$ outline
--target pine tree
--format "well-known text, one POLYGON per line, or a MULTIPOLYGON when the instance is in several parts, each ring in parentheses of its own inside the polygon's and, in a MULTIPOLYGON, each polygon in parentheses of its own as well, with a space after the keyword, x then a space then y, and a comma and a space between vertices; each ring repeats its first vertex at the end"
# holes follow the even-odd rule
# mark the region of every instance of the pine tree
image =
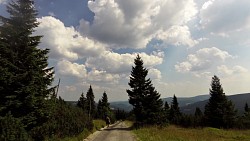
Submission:
POLYGON ((101 104, 102 102, 103 114, 105 115, 109 115, 110 113, 110 103, 108 102, 108 98, 106 92, 103 93, 101 104))
POLYGON ((86 112, 87 110, 86 111, 87 107, 86 109, 87 105, 86 107, 87 103, 87 100, 82 92, 80 99, 79 97, 79 99, 77 103, 77 106, 82 109, 82 110, 86 112))
POLYGON ((164 108, 165 110, 169 110, 170 107, 169 106, 168 102, 166 101, 165 100, 164 108))
POLYGON ((195 117, 202 117, 203 115, 203 114, 199 107, 196 107, 195 113, 195 117))
POLYGON ((181 117, 181 114, 180 109, 178 103, 177 97, 174 95, 172 101, 170 109, 169 117, 169 121, 175 124, 178 124, 181 117))
POLYGON ((46 109, 46 101, 45 99, 49 97, 53 90, 53 88, 49 88, 53 80, 53 68, 48 68, 48 64, 47 62, 49 49, 44 50, 37 48, 40 42, 41 36, 33 36, 34 28, 38 27, 38 22, 36 20, 37 12, 34 8, 34 4, 33 0, 18 0, 12 1, 7 5, 7 12, 11 15, 7 18, 0 15, 0 65, 1 63, 0 70, 1 75, 0 82, 0 115, 6 115, 9 111, 16 118, 21 118, 23 123, 28 131, 35 126, 41 124, 47 120, 48 116, 46 109))
POLYGON ((247 114, 249 111, 248 103, 246 103, 244 109, 247 114))
POLYGON ((159 116, 162 111, 163 102, 160 98, 160 94, 156 91, 152 84, 150 79, 146 79, 147 73, 148 75, 148 71, 143 65, 143 61, 139 55, 138 54, 134 61, 135 66, 132 67, 132 68, 129 85, 131 88, 131 90, 127 90, 127 92, 129 96, 129 102, 132 106, 133 104, 133 109, 136 119, 137 122, 145 122, 151 124, 155 124, 155 122, 160 120, 155 119, 160 117, 162 116, 159 116))
POLYGON ((101 99, 100 99, 97 104, 97 116, 96 114, 97 118, 104 119, 105 118, 103 114, 104 113, 103 110, 102 104, 103 106, 101 99))
POLYGON ((90 86, 90 87, 86 95, 86 104, 87 102, 86 106, 87 112, 89 116, 89 118, 93 118, 95 116, 95 112, 96 110, 94 98, 95 98, 94 95, 91 85, 90 86))
POLYGON ((207 125, 212 127, 219 128, 223 127, 226 128, 232 127, 235 121, 236 115, 236 111, 234 110, 234 106, 230 100, 228 100, 223 91, 223 89, 220 83, 220 79, 216 76, 215 75, 212 79, 210 93, 210 97, 208 102, 205 106, 205 110, 204 114, 207 125))

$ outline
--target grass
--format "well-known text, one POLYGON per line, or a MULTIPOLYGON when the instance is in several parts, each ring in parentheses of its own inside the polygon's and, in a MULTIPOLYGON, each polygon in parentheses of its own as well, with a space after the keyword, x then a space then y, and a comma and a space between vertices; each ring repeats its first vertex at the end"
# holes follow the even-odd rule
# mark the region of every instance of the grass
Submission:
POLYGON ((137 130, 133 130, 133 131, 139 140, 140 141, 250 141, 250 130, 227 130, 212 128, 199 128, 201 129, 182 128, 174 126, 173 127, 172 125, 165 128, 153 127, 142 128, 137 130))
POLYGON ((106 122, 103 120, 93 120, 94 126, 92 133, 93 132, 94 132, 106 126, 106 122))

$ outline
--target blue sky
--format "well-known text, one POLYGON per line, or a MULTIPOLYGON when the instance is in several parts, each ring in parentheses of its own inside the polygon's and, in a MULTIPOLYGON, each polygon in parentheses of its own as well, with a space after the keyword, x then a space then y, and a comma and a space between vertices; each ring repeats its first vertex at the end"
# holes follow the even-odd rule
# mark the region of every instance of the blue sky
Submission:
MULTIPOLYGON (((61 83, 59 91, 59 95, 66 100, 78 100, 82 92, 86 93, 90 84, 92 86, 96 99, 101 98, 103 92, 106 91, 110 101, 128 100, 127 92, 129 77, 134 58, 138 52, 144 61, 144 65, 149 69, 149 73, 148 77, 152 79, 153 84, 160 93, 162 97, 171 97, 175 94, 178 97, 187 97, 210 93, 209 92, 211 77, 216 74, 220 79, 226 95, 241 93, 250 92, 250 67, 249 63, 250 59, 250 0, 143 0, 139 1, 129 0, 75 0, 71 1, 67 0, 35 0, 35 6, 39 13, 38 21, 41 23, 34 34, 44 36, 39 48, 50 48, 49 59, 49 65, 55 67, 55 85, 60 77, 61 83)), ((0 0, 0 13, 5 14, 4 9, 7 0, 0 0)))

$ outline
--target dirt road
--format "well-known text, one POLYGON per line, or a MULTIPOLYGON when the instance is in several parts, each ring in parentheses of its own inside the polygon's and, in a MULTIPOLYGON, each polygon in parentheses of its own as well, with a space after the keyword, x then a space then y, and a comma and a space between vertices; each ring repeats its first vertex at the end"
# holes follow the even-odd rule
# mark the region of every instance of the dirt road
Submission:
POLYGON ((120 123, 115 124, 101 131, 99 131, 95 133, 90 137, 84 140, 85 141, 136 141, 135 138, 130 131, 130 129, 126 126, 124 122, 120 122, 120 123))

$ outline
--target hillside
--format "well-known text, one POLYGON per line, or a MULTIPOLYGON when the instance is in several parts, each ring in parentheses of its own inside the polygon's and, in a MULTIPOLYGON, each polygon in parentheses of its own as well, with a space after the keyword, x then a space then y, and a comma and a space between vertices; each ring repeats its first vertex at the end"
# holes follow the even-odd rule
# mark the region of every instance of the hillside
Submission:
MULTIPOLYGON (((244 108, 246 101, 249 105, 250 103, 250 93, 247 93, 243 94, 239 94, 227 96, 229 100, 230 100, 235 104, 235 108, 237 109, 239 114, 242 114, 244 112, 244 108)), ((186 106, 180 106, 182 112, 188 114, 194 114, 196 107, 199 107, 203 112, 205 106, 208 101, 208 100, 209 99, 193 103, 186 106)))

